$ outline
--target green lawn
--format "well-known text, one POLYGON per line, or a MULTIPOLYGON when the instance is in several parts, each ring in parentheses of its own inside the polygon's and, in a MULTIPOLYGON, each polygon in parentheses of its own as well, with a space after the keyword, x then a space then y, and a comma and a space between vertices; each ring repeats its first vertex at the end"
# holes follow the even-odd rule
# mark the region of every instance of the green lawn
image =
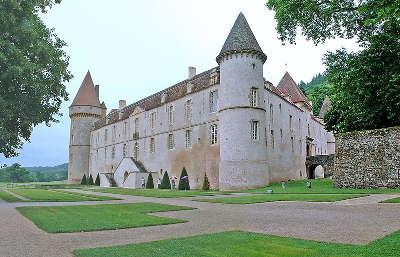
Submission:
POLYGON ((400 203, 400 197, 398 198, 394 198, 383 201, 383 203, 400 203))
POLYGON ((248 190, 244 190, 241 192, 258 193, 265 193, 267 188, 271 188, 276 193, 289 193, 302 194, 306 193, 323 194, 327 193, 330 194, 337 194, 335 193, 344 194, 368 194, 391 193, 400 193, 400 188, 396 189, 349 189, 345 188, 341 189, 333 187, 332 179, 316 179, 311 181, 312 185, 311 189, 306 188, 306 180, 302 180, 292 181, 287 182, 285 190, 282 189, 280 182, 272 184, 263 188, 254 189, 248 190))
POLYGON ((297 201, 320 202, 331 202, 354 198, 362 196, 366 196, 367 195, 355 194, 279 194, 273 193, 275 194, 255 194, 236 197, 224 197, 212 199, 197 199, 197 201, 210 202, 216 203, 237 204, 247 204, 267 202, 282 201, 297 201))
POLYGON ((73 193, 64 191, 49 190, 43 189, 27 189, 9 189, 11 192, 29 199, 31 201, 37 201, 41 202, 45 201, 54 202, 60 202, 83 201, 93 201, 114 200, 118 200, 115 198, 104 196, 97 196, 77 193, 73 193))
POLYGON ((109 193, 116 194, 126 195, 143 196, 147 197, 168 198, 184 197, 205 196, 209 196, 219 194, 230 194, 230 192, 214 191, 189 190, 188 191, 180 190, 156 189, 137 189, 115 188, 93 188, 89 190, 97 192, 109 193))
POLYGON ((21 202, 22 200, 12 195, 5 191, 0 189, 0 199, 1 199, 8 202, 21 202))
POLYGON ((146 214, 154 212, 174 211, 181 210, 190 210, 193 208, 153 203, 133 203, 131 204, 112 204, 90 205, 67 206, 45 207, 16 207, 19 212, 29 219, 41 229, 47 232, 56 233, 90 231, 108 230, 169 224, 184 222, 186 221, 170 218, 159 217, 146 214))
POLYGON ((188 257, 194 256, 199 257, 276 257, 384 257, 382 256, 390 257, 399 256, 400 248, 400 233, 398 232, 364 246, 358 246, 342 244, 326 243, 297 239, 246 232, 222 232, 224 233, 211 234, 168 240, 157 241, 153 242, 112 247, 88 249, 77 250, 73 253, 78 257, 167 257, 171 256, 188 257))

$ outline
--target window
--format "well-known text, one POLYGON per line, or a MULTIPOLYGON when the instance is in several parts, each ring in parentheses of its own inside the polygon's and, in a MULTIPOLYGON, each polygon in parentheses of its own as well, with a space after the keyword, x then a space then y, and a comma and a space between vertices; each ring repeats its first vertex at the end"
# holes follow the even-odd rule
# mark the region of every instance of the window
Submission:
POLYGON ((270 105, 270 124, 273 125, 274 121, 273 105, 271 103, 270 105))
POLYGON ((186 101, 185 104, 185 119, 186 123, 190 123, 191 119, 191 101, 190 99, 186 101))
POLYGON ((251 94, 250 103, 251 107, 257 107, 258 105, 258 89, 256 88, 251 88, 251 94))
POLYGON ((292 115, 289 115, 289 124, 290 132, 292 132, 292 122, 293 118, 292 115))
POLYGON ((280 135, 281 143, 283 143, 283 131, 284 130, 280 129, 280 135))
POLYGON ((106 144, 108 137, 107 139, 108 135, 108 129, 105 129, 104 134, 104 140, 106 144))
POLYGON ((128 124, 125 120, 124 124, 124 128, 123 132, 124 136, 126 136, 127 130, 127 126, 128 124))
POLYGON ((112 149, 111 156, 113 160, 115 157, 115 147, 112 147, 112 149))
POLYGON ((114 142, 116 138, 116 126, 114 125, 112 129, 112 141, 114 142))
POLYGON ((252 139, 255 140, 259 140, 259 121, 252 121, 251 127, 252 139))
POLYGON ((174 136, 171 132, 169 135, 168 133, 168 149, 170 150, 174 149, 174 136))
POLYGON ((280 102, 279 107, 280 114, 282 111, 282 104, 280 102))
POLYGON ((169 125, 173 125, 174 117, 174 109, 172 105, 168 107, 168 123, 169 125))
POLYGON ((291 136, 291 149, 293 153, 294 151, 294 138, 295 137, 291 136))
POLYGON ((186 130, 185 133, 185 142, 186 148, 191 148, 192 146, 192 131, 190 130, 186 130))
POLYGON ((270 131, 271 135, 271 146, 273 150, 275 145, 274 135, 274 131, 272 130, 270 131))
POLYGON ((139 132, 139 118, 135 118, 134 123, 134 132, 137 133, 139 132))
POLYGON ((150 138, 150 151, 151 153, 155 153, 155 138, 150 138))
POLYGON ((210 124, 210 143, 211 145, 216 144, 217 144, 218 140, 217 137, 218 139, 218 129, 216 124, 212 124, 211 126, 210 124))
POLYGON ((209 100, 209 105, 210 113, 216 112, 217 110, 217 105, 218 91, 216 90, 212 90, 214 91, 210 91, 209 100))
POLYGON ((156 112, 152 112, 154 113, 151 113, 151 129, 154 130, 155 129, 156 119, 156 112))
POLYGON ((135 160, 138 160, 139 154, 139 147, 138 142, 135 142, 134 145, 134 153, 133 155, 135 160))
POLYGON ((125 143, 123 146, 123 157, 126 157, 127 155, 127 146, 125 143))

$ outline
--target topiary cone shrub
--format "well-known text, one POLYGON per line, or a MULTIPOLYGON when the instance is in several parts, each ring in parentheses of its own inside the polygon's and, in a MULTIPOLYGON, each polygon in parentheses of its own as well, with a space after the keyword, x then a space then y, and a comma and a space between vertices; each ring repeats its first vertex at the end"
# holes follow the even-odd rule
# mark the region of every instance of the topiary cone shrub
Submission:
POLYGON ((146 189, 154 189, 154 187, 153 178, 151 173, 149 173, 148 178, 146 184, 146 189))
POLYGON ((85 174, 84 174, 81 181, 81 185, 87 185, 87 179, 85 174))
POLYGON ((89 178, 87 181, 87 184, 92 186, 93 184, 94 186, 94 183, 92 175, 90 173, 89 178))
POLYGON ((185 167, 184 167, 181 173, 181 176, 180 177, 178 189, 181 190, 190 190, 189 180, 187 171, 186 171, 185 167))
POLYGON ((100 181, 99 172, 96 177, 95 181, 94 185, 95 183, 95 186, 100 186, 100 181))
POLYGON ((207 176, 205 172, 204 180, 203 183, 202 190, 206 191, 210 190, 210 184, 207 176))
POLYGON ((171 189, 171 184, 169 178, 168 172, 166 170, 165 172, 162 179, 160 186, 160 189, 171 189))

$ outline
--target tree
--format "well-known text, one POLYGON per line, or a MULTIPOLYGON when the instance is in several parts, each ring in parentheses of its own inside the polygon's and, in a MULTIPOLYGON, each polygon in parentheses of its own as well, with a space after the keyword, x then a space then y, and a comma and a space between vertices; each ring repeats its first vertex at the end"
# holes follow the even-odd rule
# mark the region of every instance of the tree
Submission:
POLYGON ((100 181, 99 172, 96 177, 94 185, 96 186, 100 186, 100 181))
POLYGON ((205 172, 204 179, 202 189, 203 190, 207 191, 210 190, 210 184, 207 176, 205 172))
POLYGON ((146 184, 146 189, 154 189, 154 185, 153 178, 151 173, 149 173, 148 178, 146 184))
POLYGON ((6 157, 17 156, 17 150, 21 148, 24 142, 29 140, 33 127, 44 122, 48 127, 53 122, 58 122, 54 115, 59 115, 60 106, 63 100, 69 100, 65 85, 72 77, 71 73, 67 70, 69 59, 63 48, 66 44, 55 34, 54 29, 47 28, 39 16, 61 0, 25 0, 23 1, 0 1, 0 134, 0 152, 6 157))
POLYGON ((87 182, 88 185, 94 185, 94 183, 92 175, 90 174, 88 179, 87 182))
POLYGON ((329 38, 339 37, 356 39, 361 49, 356 52, 348 52, 344 49, 327 53, 323 59, 327 68, 327 76, 328 84, 332 85, 331 101, 332 107, 325 116, 326 128, 339 132, 379 128, 400 125, 400 68, 400 45, 398 41, 400 34, 400 0, 372 0, 356 1, 344 0, 332 1, 310 0, 269 0, 266 5, 275 11, 275 17, 277 21, 277 29, 281 40, 294 43, 299 27, 301 27, 303 35, 312 40, 316 44, 322 43, 329 38))
POLYGON ((81 181, 81 185, 87 185, 88 182, 87 181, 86 175, 84 174, 81 181))
POLYGON ((171 184, 169 178, 168 172, 166 170, 165 172, 162 179, 160 186, 160 189, 171 189, 171 184))
POLYGON ((189 179, 188 174, 184 166, 183 169, 181 173, 178 187, 179 190, 190 190, 189 179))
POLYGON ((10 182, 15 183, 30 182, 35 181, 35 180, 31 173, 26 169, 20 166, 20 164, 16 163, 12 165, 11 166, 0 169, 0 182, 10 182))

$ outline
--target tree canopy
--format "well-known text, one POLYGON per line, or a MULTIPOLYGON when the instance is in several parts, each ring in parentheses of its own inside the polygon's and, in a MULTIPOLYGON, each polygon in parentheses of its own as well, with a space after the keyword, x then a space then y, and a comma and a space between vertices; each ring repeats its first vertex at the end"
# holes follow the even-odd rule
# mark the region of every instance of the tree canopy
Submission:
POLYGON ((62 101, 68 100, 65 83, 73 77, 68 69, 69 58, 62 48, 67 44, 55 34, 54 29, 47 28, 38 15, 44 13, 56 3, 61 0, 27 0, 21 1, 9 0, 0 2, 0 152, 6 157, 16 156, 24 141, 29 141, 33 127, 43 122, 48 126, 53 122, 58 122, 55 116, 59 115, 59 109, 62 101))
POLYGON ((323 43, 326 39, 338 37, 355 39, 362 50, 355 52, 349 52, 343 49, 327 53, 324 57, 324 61, 327 67, 327 76, 328 84, 333 86, 331 98, 332 108, 325 116, 327 128, 339 132, 379 128, 400 125, 400 68, 400 6, 400 0, 272 0, 268 0, 267 6, 275 11, 275 15, 279 37, 283 41, 294 43, 299 31, 307 38, 316 44, 323 43))

